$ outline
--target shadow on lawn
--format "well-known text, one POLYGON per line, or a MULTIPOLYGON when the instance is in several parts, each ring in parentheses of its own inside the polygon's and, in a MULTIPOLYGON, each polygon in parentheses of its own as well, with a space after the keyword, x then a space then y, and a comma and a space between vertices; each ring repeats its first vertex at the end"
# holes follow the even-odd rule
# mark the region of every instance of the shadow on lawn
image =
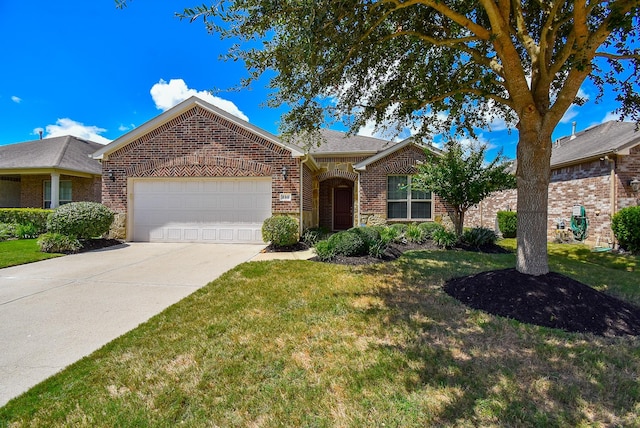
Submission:
POLYGON ((622 425, 638 423, 639 417, 637 404, 640 399, 640 388, 636 382, 640 367, 638 360, 638 340, 634 338, 603 338, 590 335, 574 334, 520 323, 467 308, 443 291, 444 283, 453 272, 463 275, 507 267, 513 260, 512 255, 477 255, 463 261, 444 252, 418 252, 406 254, 392 266, 380 265, 361 267, 363 273, 389 276, 389 287, 376 296, 383 299, 393 315, 388 318, 389 328, 404 330, 408 339, 402 344, 381 345, 401 353, 414 373, 407 376, 406 387, 410 396, 429 394, 431 401, 440 400, 431 419, 433 423, 450 423, 454 421, 466 421, 476 425, 497 424, 535 426, 561 426, 587 424, 622 425))

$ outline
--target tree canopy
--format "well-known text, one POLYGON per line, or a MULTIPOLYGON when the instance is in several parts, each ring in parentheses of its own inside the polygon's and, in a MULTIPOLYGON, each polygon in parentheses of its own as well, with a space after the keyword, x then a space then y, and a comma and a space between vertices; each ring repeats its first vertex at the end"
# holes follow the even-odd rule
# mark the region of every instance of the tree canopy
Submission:
MULTIPOLYGON (((245 61, 249 76, 241 83, 249 85, 270 70, 271 106, 288 105, 281 130, 285 133, 309 132, 335 120, 347 124, 354 133, 368 122, 411 129, 416 135, 470 133, 499 119, 518 129, 517 167, 518 207, 518 271, 535 275, 547 273, 546 232, 552 132, 571 104, 584 102, 576 96, 587 77, 602 93, 607 86, 617 94, 621 115, 640 121, 640 53, 638 40, 640 0, 560 0, 555 2, 532 0, 219 0, 212 4, 185 9, 179 16, 194 21, 202 19, 210 32, 238 41, 227 59, 245 61)), ((121 7, 127 0, 115 0, 121 7)))

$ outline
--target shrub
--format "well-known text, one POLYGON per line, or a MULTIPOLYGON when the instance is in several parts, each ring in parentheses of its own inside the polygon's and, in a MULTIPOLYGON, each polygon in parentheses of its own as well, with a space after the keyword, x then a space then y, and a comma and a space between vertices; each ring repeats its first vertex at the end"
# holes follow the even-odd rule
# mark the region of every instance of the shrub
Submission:
POLYGON ((385 227, 379 230, 381 238, 381 240, 387 244, 391 242, 395 242, 395 241, 400 239, 401 235, 401 234, 397 228, 387 227, 385 227))
POLYGON ((46 231, 47 220, 52 211, 48 209, 24 208, 2 208, 0 211, 0 223, 25 224, 32 224, 38 229, 38 234, 46 231))
POLYGON ((386 251, 388 246, 388 241, 385 242, 385 241, 381 239, 371 244, 368 251, 370 256, 377 258, 382 258, 386 251))
POLYGON ((77 238, 53 232, 49 232, 39 236, 37 243, 42 252, 51 253, 61 253, 76 252, 82 247, 77 238))
POLYGON ((413 242, 419 244, 423 244, 426 239, 425 231, 416 224, 411 224, 407 226, 405 233, 405 237, 408 241, 413 242))
POLYGON ((262 228, 262 236, 265 243, 269 242, 276 247, 283 247, 293 245, 297 243, 299 239, 298 230, 298 222, 292 217, 284 215, 274 215, 264 221, 262 228))
POLYGON ((1 241, 16 237, 15 230, 17 225, 12 223, 0 223, 0 241, 1 241))
POLYGON ((315 228, 310 228, 305 230, 302 236, 301 240, 307 245, 311 247, 315 246, 315 244, 325 238, 328 232, 325 227, 319 227, 315 228))
POLYGON ((461 236, 461 241, 471 246, 478 248, 484 245, 493 244, 497 241, 497 236, 493 230, 487 228, 479 227, 474 227, 476 228, 466 229, 461 236))
POLYGON ((314 249, 319 260, 322 261, 329 261, 333 259, 336 255, 335 248, 332 243, 328 240, 323 240, 316 243, 314 249))
POLYGON ((426 222, 418 224, 418 228, 422 229, 425 237, 425 241, 427 239, 432 239, 432 236, 435 231, 444 229, 444 226, 439 223, 435 222, 426 222))
POLYGON ((504 238, 515 238, 517 229, 517 213, 510 211, 498 211, 497 214, 498 226, 504 238))
POLYGON ((352 231, 341 231, 331 236, 328 240, 334 247, 336 255, 353 256, 367 255, 368 251, 367 245, 361 235, 352 231))
POLYGON ((366 247, 367 252, 369 248, 377 242, 381 240, 380 233, 378 228, 370 227, 354 227, 348 231, 358 234, 364 240, 366 247))
POLYGON ((114 218, 113 212, 103 205, 99 203, 91 202, 76 202, 63 205, 55 209, 49 216, 47 223, 47 231, 57 233, 64 235, 73 236, 79 239, 89 239, 101 236, 107 232, 114 218))
POLYGON ((395 223, 388 227, 395 229, 400 235, 405 233, 404 232, 406 231, 407 227, 407 225, 402 223, 395 223))
POLYGON ((38 227, 32 223, 27 223, 23 224, 19 224, 15 226, 15 236, 20 239, 30 239, 38 237, 40 231, 38 227))
POLYGON ((455 233, 447 230, 443 228, 439 230, 433 231, 432 238, 435 244, 442 248, 450 248, 454 246, 457 242, 457 238, 455 233))
POLYGON ((628 251, 635 253, 640 252, 640 206, 636 206, 622 209, 612 216, 611 227, 613 232, 621 247, 628 251))

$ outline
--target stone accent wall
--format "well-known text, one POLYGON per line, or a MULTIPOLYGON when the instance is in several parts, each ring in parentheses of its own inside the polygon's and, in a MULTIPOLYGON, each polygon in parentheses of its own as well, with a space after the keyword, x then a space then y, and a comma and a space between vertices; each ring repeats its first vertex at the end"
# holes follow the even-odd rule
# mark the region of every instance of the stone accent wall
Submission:
POLYGON ((103 163, 104 182, 102 191, 103 202, 116 212, 127 213, 127 179, 134 177, 261 177, 270 176, 272 180, 272 212, 276 214, 299 213, 302 194, 300 187, 300 160, 292 157, 290 151, 247 130, 207 110, 197 106, 155 129, 113 153, 103 163), (291 193, 293 201, 279 201, 279 193, 291 193), (111 169, 116 180, 111 181, 107 176, 111 169), (286 180, 282 174, 283 166, 287 168, 286 180))
MULTIPOLYGON (((416 171, 414 165, 425 160, 425 156, 422 149, 412 144, 401 149, 385 158, 367 166, 366 170, 360 172, 360 224, 375 223, 379 223, 381 218, 387 219, 387 176, 395 174, 414 174, 416 171)), ((434 219, 439 216, 442 217, 446 212, 446 208, 440 199, 435 194, 434 199, 433 213, 434 219)))
MULTIPOLYGON (((51 181, 51 175, 23 175, 21 178, 21 192, 20 199, 22 208, 43 208, 44 204, 44 181, 51 181)), ((88 178, 60 175, 60 181, 72 181, 72 200, 75 202, 85 201, 94 202, 101 202, 101 177, 88 178)))
MULTIPOLYGON (((589 223, 587 243, 603 245, 613 242, 614 237, 610 228, 612 215, 623 207, 636 205, 638 201, 627 183, 634 177, 640 177, 640 147, 631 150, 631 156, 619 156, 611 161, 606 159, 589 161, 553 170, 549 190, 548 225, 547 234, 549 241, 556 238, 558 220, 564 219, 568 229, 574 205, 584 205, 589 223), (611 174, 615 164, 615 175, 611 174), (614 197, 612 202, 611 194, 612 189, 614 197)), ((491 195, 477 206, 469 210, 465 223, 468 227, 480 226, 494 228, 496 213, 507 209, 516 210, 517 199, 515 189, 491 195)))

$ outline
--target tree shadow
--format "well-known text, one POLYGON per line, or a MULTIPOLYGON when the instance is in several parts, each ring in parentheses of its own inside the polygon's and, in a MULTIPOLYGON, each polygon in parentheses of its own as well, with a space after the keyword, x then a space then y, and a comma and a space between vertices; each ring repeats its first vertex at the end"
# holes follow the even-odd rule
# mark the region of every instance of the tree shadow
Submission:
POLYGON ((403 331, 408 339, 400 343, 377 345, 387 352, 398 352, 405 358, 412 373, 404 374, 407 394, 412 397, 430 394, 432 404, 421 408, 434 424, 530 426, 621 425, 638 423, 640 394, 637 378, 640 368, 638 356, 638 338, 606 338, 585 334, 574 334, 548 328, 529 325, 468 308, 442 291, 444 282, 454 274, 464 275, 508 266, 510 256, 480 255, 463 261, 444 252, 417 252, 407 254, 393 264, 366 266, 359 269, 364 275, 385 276, 387 287, 374 291, 375 297, 383 300, 388 311, 386 329, 403 331))

